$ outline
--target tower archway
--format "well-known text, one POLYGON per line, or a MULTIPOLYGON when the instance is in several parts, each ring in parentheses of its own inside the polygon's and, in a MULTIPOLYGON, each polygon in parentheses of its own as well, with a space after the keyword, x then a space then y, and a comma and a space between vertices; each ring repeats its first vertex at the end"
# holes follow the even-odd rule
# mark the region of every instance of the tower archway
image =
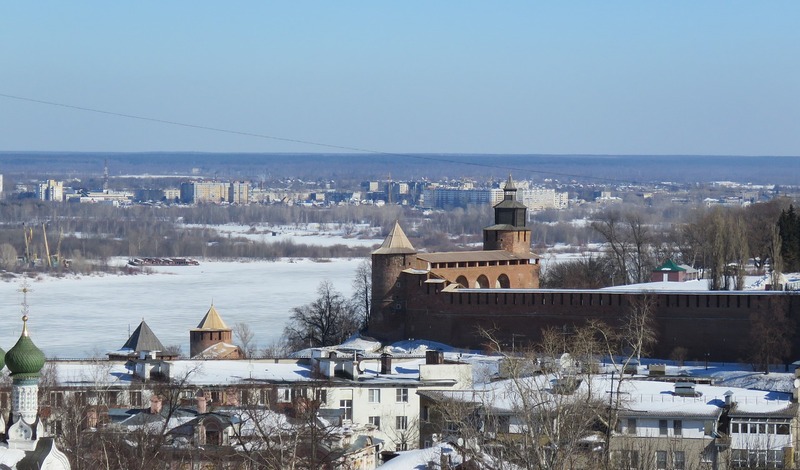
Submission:
POLYGON ((477 279, 475 285, 476 288, 488 288, 490 287, 489 280, 486 276, 482 274, 477 279))
POLYGON ((466 277, 462 275, 461 275, 456 278, 455 282, 466 288, 469 287, 469 283, 466 277))

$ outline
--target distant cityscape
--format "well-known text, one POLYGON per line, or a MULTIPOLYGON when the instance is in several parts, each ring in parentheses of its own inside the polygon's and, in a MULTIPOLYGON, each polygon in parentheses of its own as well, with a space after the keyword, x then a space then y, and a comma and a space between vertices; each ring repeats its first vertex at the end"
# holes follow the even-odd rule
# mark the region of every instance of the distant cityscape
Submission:
MULTIPOLYGON (((140 204, 272 204, 303 205, 323 207, 335 205, 396 205, 432 209, 465 208, 469 206, 492 206, 502 200, 504 181, 479 181, 472 179, 432 181, 412 181, 376 180, 364 181, 356 188, 340 188, 334 181, 322 183, 310 182, 289 178, 281 181, 285 187, 279 188, 249 181, 226 181, 202 179, 182 181, 175 187, 153 187, 133 189, 109 189, 108 178, 102 188, 89 189, 82 186, 80 181, 47 179, 42 181, 15 184, 4 196, 11 199, 36 198, 43 201, 75 203, 97 203, 117 205, 140 204)), ((523 180, 518 182, 517 200, 525 205, 530 211, 561 210, 595 203, 600 205, 628 202, 647 205, 665 204, 744 207, 757 202, 764 202, 779 196, 794 196, 798 188, 772 185, 761 185, 723 181, 700 184, 661 183, 632 185, 603 185, 550 183, 550 187, 523 180)), ((0 175, 0 191, 2 191, 2 175, 0 175)))

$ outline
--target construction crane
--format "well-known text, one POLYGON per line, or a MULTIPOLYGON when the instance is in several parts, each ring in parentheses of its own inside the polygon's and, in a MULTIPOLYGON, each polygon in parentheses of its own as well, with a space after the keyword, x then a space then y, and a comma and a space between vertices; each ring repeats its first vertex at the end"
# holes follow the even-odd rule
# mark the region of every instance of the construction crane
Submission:
POLYGON ((42 227, 43 235, 47 266, 52 269, 52 264, 50 254, 47 237, 46 232, 46 224, 44 223, 43 222, 42 227))
POLYGON ((57 245, 56 254, 56 261, 60 264, 62 264, 62 259, 60 251, 61 249, 61 245, 63 238, 63 229, 59 229, 59 237, 57 245))

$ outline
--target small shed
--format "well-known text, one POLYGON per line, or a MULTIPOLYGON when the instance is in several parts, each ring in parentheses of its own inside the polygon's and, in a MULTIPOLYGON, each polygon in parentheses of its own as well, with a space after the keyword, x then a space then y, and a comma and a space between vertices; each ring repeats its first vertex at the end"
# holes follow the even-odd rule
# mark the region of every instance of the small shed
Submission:
POLYGON ((651 276, 651 282, 683 282, 687 280, 687 269, 674 263, 671 259, 667 259, 664 263, 653 270, 651 276))

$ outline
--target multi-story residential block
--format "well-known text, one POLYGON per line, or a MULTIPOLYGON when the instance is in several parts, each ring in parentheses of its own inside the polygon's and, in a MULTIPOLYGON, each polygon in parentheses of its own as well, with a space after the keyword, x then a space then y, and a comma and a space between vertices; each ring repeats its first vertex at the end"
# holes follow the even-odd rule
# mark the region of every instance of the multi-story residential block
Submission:
POLYGON ((203 202, 210 203, 216 203, 225 202, 229 194, 229 187, 228 183, 199 181, 182 183, 180 188, 181 192, 181 202, 195 204, 203 202))
POLYGON ((62 202, 64 199, 64 189, 63 182, 50 179, 38 185, 38 197, 40 200, 49 201, 62 202))
POLYGON ((230 183, 228 193, 228 197, 227 201, 233 204, 248 204, 250 201, 250 186, 249 182, 241 181, 235 181, 230 183))

